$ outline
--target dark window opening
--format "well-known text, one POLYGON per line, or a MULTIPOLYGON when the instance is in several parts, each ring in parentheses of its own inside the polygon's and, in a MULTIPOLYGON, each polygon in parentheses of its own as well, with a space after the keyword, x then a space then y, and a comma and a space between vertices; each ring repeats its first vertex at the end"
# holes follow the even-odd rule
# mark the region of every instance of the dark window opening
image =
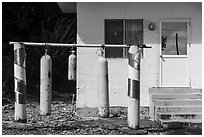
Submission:
POLYGON ((162 46, 162 54, 165 55, 187 55, 187 22, 162 22, 162 32, 161 36, 162 46))
MULTIPOLYGON (((113 44, 124 45, 122 44, 129 45, 134 45, 143 44, 143 20, 141 19, 106 19, 105 22, 105 44, 113 44)), ((105 57, 110 58, 127 58, 127 56, 128 48, 106 48, 105 53, 105 57)))

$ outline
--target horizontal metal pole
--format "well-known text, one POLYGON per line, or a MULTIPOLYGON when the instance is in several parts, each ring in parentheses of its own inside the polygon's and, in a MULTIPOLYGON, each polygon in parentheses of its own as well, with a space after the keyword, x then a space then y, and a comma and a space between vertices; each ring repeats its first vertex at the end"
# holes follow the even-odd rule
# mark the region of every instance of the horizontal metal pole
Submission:
MULTIPOLYGON (((31 46, 49 46, 64 47, 84 47, 95 48, 100 47, 104 44, 70 44, 54 43, 43 43, 27 42, 20 42, 18 43, 23 43, 24 45, 31 46)), ((118 47, 125 48, 129 48, 129 46, 127 45, 122 45, 108 44, 103 45, 106 47, 118 47)), ((11 45, 15 43, 17 42, 9 42, 10 46, 11 45)))

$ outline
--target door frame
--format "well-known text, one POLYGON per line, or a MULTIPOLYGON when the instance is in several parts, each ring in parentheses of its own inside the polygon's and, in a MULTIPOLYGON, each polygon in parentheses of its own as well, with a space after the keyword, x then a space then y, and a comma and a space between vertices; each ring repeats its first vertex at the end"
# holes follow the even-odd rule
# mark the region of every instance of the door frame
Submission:
MULTIPOLYGON (((191 41, 191 33, 192 35, 191 30, 192 32, 191 27, 192 29, 191 22, 191 18, 166 18, 164 19, 159 20, 158 31, 158 44, 159 42, 158 47, 158 66, 159 64, 158 69, 158 76, 159 74, 158 81, 158 87, 168 87, 163 85, 162 86, 162 50, 161 39, 162 25, 161 27, 163 21, 164 22, 187 22, 187 55, 163 55, 164 56, 166 57, 164 58, 175 58, 173 57, 182 58, 187 58, 187 75, 188 85, 184 86, 178 86, 181 87, 191 87, 191 83, 190 70, 190 64, 189 66, 190 62, 189 63, 190 59, 191 51, 190 53, 191 41)), ((176 86, 172 86, 170 87, 174 87, 176 86)))

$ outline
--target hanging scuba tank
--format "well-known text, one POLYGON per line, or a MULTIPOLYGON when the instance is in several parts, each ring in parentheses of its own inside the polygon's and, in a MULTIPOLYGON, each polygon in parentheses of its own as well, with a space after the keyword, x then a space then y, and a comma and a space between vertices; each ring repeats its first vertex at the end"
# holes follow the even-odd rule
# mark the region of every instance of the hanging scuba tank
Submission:
POLYGON ((51 114, 51 108, 52 92, 52 60, 50 56, 48 55, 47 54, 47 49, 45 52, 45 55, 42 56, 40 62, 41 60, 40 68, 41 66, 40 75, 40 114, 43 115, 51 114))
POLYGON ((108 76, 108 62, 106 58, 104 58, 104 52, 102 48, 101 49, 97 51, 98 57, 99 55, 97 62, 97 85, 98 101, 98 109, 99 117, 109 117, 109 93, 108 76))
POLYGON ((76 70, 77 58, 75 54, 74 55, 75 52, 72 48, 71 53, 72 53, 68 58, 68 80, 73 81, 77 80, 76 79, 76 70))

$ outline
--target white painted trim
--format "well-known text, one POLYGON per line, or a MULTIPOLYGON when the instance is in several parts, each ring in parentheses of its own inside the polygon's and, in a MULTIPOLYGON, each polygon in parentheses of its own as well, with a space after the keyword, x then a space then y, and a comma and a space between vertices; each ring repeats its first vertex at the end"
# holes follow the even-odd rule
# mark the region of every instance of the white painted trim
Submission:
POLYGON ((187 55, 162 55, 163 57, 168 58, 187 58, 189 56, 187 55))
POLYGON ((161 83, 160 85, 161 81, 160 80, 160 48, 161 44, 160 41, 161 43, 160 36, 160 29, 161 31, 160 27, 161 29, 160 25, 160 21, 158 21, 157 37, 157 44, 158 42, 157 49, 157 87, 160 87, 161 83))
POLYGON ((190 72, 191 74, 190 67, 190 63, 191 53, 190 49, 191 43, 191 37, 192 39, 191 34, 191 19, 188 19, 187 22, 187 57, 188 55, 187 60, 187 67, 188 65, 187 69, 188 75, 187 73, 188 77, 188 83, 189 85, 187 86, 191 87, 191 77, 190 72))
POLYGON ((162 81, 161 72, 162 67, 160 66, 162 66, 161 63, 161 57, 160 56, 162 55, 161 48, 161 26, 162 20, 159 21, 159 27, 158 25, 159 31, 158 29, 159 35, 158 36, 159 42, 158 51, 159 49, 158 60, 159 64, 158 62, 159 66, 158 65, 159 70, 159 74, 158 72, 159 77, 159 81, 158 79, 159 83, 159 87, 163 86, 162 85, 162 81))

